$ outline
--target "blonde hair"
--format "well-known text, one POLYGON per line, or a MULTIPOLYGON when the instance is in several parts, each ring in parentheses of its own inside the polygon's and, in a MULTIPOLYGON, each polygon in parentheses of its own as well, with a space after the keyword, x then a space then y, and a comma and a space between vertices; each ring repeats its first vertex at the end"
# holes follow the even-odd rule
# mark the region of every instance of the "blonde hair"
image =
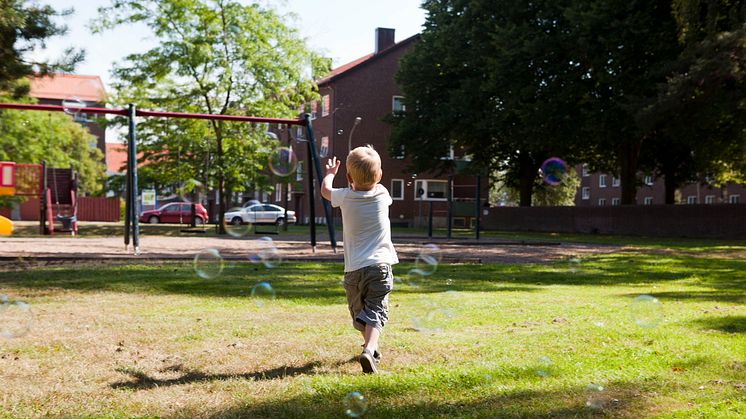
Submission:
POLYGON ((381 167, 381 158, 371 145, 367 145, 358 147, 350 151, 346 161, 346 168, 356 188, 365 189, 373 186, 379 181, 382 172, 381 167))

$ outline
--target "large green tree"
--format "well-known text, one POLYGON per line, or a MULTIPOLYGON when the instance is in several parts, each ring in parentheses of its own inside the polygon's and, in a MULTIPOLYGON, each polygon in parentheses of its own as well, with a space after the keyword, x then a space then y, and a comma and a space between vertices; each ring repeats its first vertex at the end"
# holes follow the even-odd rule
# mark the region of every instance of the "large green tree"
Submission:
MULTIPOLYGON (((101 8, 97 31, 138 21, 146 24, 160 43, 149 51, 129 56, 114 69, 119 102, 133 102, 142 107, 173 111, 221 114, 258 115, 272 117, 296 117, 298 107, 316 95, 312 76, 327 71, 330 62, 309 50, 297 30, 284 25, 284 18, 271 9, 231 0, 113 0, 108 7, 101 8)), ((220 225, 233 187, 241 187, 252 179, 258 179, 265 165, 267 151, 272 144, 263 128, 219 121, 201 122, 177 120, 150 120, 140 122, 138 133, 145 159, 164 184, 176 178, 204 179, 208 185, 215 179, 214 186, 220 194, 219 211, 220 225)))
POLYGON ((83 60, 85 54, 81 49, 70 48, 66 50, 62 56, 53 62, 35 61, 29 59, 29 53, 37 48, 43 48, 46 40, 54 36, 64 35, 68 28, 55 22, 56 17, 70 14, 73 10, 67 10, 59 12, 50 6, 43 6, 33 2, 22 0, 0 0, 0 91, 15 98, 23 97, 28 91, 28 84, 17 82, 25 77, 34 73, 44 75, 54 71, 71 71, 77 63, 83 60))

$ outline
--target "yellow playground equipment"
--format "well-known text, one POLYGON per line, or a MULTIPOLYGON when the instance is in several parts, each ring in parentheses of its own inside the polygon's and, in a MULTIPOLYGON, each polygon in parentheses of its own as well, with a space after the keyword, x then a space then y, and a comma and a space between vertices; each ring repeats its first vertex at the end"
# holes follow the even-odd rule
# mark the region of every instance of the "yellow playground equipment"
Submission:
POLYGON ((1 216, 0 217, 0 236, 9 236, 12 234, 13 230, 13 225, 12 221, 5 217, 1 216))

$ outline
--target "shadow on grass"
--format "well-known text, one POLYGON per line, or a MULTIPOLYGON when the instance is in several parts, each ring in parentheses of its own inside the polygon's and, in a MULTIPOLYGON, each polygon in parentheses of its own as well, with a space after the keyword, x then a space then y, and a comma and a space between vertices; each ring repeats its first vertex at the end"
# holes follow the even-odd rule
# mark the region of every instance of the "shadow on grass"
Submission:
POLYGON ((746 316, 725 316, 723 317, 712 317, 699 319, 693 322, 704 329, 717 330, 728 333, 746 333, 746 316))
MULTIPOLYGON (((116 389, 125 389, 140 390, 153 388, 204 382, 229 380, 233 379, 257 381, 279 379, 304 375, 312 375, 317 374, 318 369, 324 365, 320 362, 315 361, 299 366, 283 366, 255 372, 236 374, 212 374, 185 369, 180 365, 176 365, 161 371, 161 373, 180 373, 180 376, 173 378, 155 378, 140 370, 129 368, 118 368, 117 372, 129 375, 132 380, 113 382, 110 387, 116 389)), ((336 363, 332 366, 338 366, 352 361, 351 360, 336 363)))

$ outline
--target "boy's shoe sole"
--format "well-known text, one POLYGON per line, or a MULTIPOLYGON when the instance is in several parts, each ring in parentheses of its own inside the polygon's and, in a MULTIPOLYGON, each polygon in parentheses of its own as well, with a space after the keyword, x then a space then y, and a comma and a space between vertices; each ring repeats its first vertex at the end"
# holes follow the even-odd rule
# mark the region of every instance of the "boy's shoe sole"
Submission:
POLYGON ((374 374, 378 372, 376 366, 376 362, 372 354, 368 350, 364 350, 359 357, 359 361, 361 365, 362 369, 364 373, 374 374))

